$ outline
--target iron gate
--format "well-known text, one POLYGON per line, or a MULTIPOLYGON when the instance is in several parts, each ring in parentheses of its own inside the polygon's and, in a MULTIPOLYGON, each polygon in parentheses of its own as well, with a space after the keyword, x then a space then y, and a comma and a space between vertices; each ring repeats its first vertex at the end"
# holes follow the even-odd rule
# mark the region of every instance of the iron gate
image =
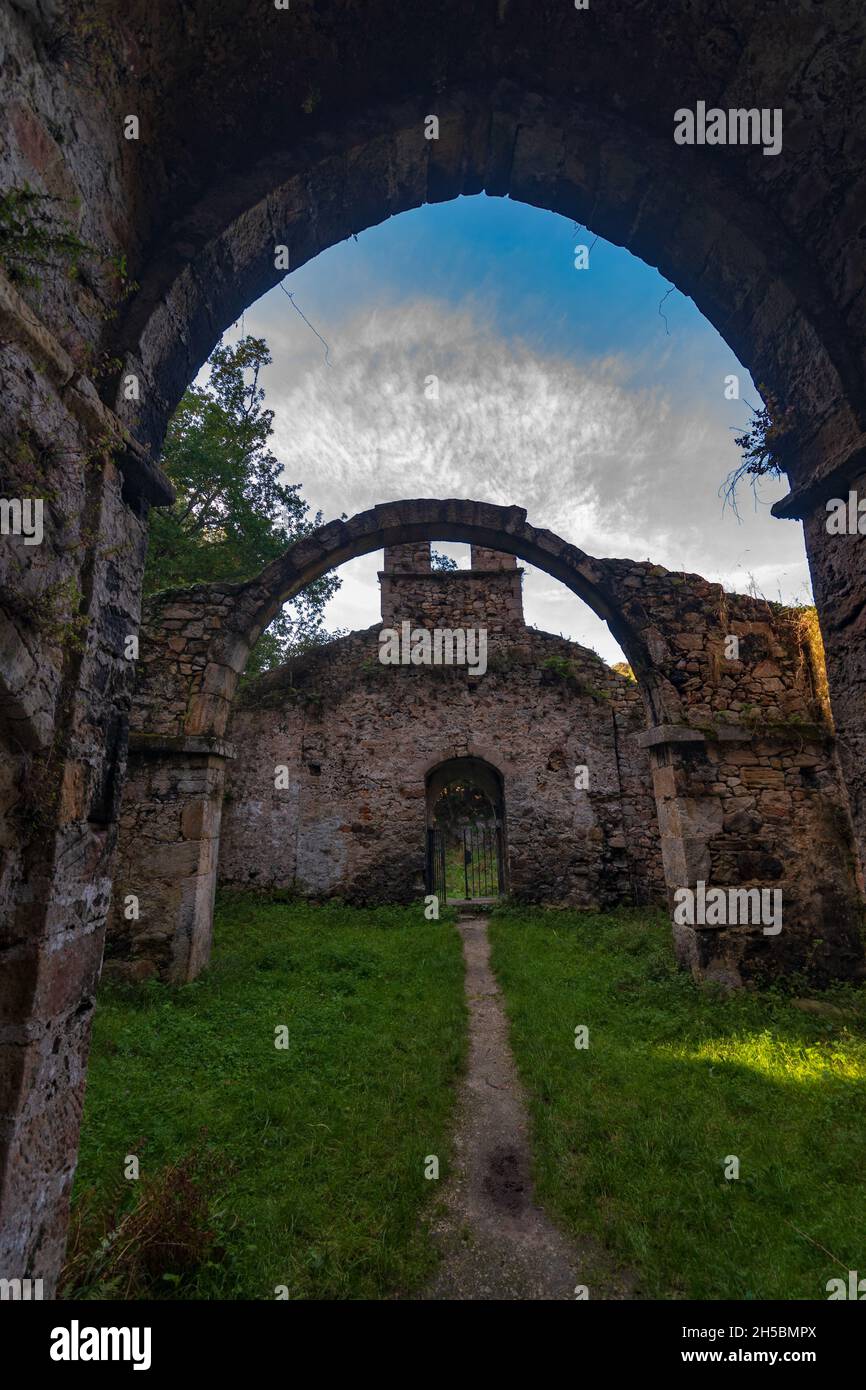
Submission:
POLYGON ((497 825, 476 827, 466 826, 450 833, 440 827, 428 828, 427 867, 428 892, 436 894, 441 902, 495 898, 505 893, 505 883, 502 827, 497 825))

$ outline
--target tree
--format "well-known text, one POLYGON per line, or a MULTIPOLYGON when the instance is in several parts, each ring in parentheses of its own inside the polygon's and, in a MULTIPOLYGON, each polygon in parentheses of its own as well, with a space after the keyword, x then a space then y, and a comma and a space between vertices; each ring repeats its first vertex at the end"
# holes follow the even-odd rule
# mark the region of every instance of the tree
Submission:
MULTIPOLYGON (((264 408, 260 374, 272 359, 265 341, 248 335, 233 347, 218 344, 209 360, 210 377, 206 387, 190 386, 169 424, 161 464, 178 494, 172 508, 153 510, 144 582, 145 594, 171 587, 223 580, 238 582, 251 578, 295 541, 322 524, 321 512, 311 518, 298 484, 280 483, 281 464, 268 446, 273 432, 273 411, 264 408)), ((249 675, 281 663, 296 652, 330 639, 321 619, 325 603, 341 585, 337 576, 323 575, 284 608, 258 642, 246 671, 249 675)))
POLYGON ((434 571, 444 571, 449 572, 458 570, 457 562, 443 553, 437 551, 431 547, 431 569, 434 571))
POLYGON ((434 819, 437 825, 442 826, 452 836, 461 825, 473 826, 495 823, 495 811, 486 793, 469 780, 458 779, 451 782, 438 793, 434 808, 434 819))

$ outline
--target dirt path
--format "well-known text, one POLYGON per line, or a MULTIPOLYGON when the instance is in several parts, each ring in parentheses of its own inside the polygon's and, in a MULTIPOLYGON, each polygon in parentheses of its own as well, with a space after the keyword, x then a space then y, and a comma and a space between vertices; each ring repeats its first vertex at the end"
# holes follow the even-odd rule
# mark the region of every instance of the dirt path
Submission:
POLYGON ((634 1298, 632 1277, 613 1268, 610 1258, 588 1242, 577 1244, 564 1236, 533 1201, 526 1103, 508 1041, 507 1022, 491 967, 486 918, 475 918, 459 923, 466 965, 466 987, 470 1018, 470 1047, 467 1070, 460 1092, 455 1147, 455 1169, 442 1194, 443 1212, 433 1224, 433 1236, 443 1257, 437 1275, 422 1297, 428 1300, 574 1300, 576 1285, 587 1285, 590 1299, 634 1298))

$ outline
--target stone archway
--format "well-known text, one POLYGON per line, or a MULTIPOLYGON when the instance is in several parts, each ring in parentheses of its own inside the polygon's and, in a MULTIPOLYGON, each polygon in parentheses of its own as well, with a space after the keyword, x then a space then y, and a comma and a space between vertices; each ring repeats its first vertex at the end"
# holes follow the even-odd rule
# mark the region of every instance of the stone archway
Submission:
POLYGON ((785 935, 778 941, 757 930, 702 930, 686 923, 675 930, 677 955, 699 977, 736 985, 770 972, 805 970, 825 979, 857 971, 861 965, 860 914, 850 822, 830 731, 817 696, 809 651, 795 615, 748 596, 730 594, 697 576, 675 575, 656 565, 591 557, 549 532, 529 526, 522 509, 460 500, 422 499, 382 505, 345 521, 333 522, 299 542, 248 584, 207 586, 155 596, 148 609, 131 734, 132 758, 121 849, 118 904, 131 892, 151 903, 142 928, 145 937, 159 917, 169 979, 192 979, 209 957, 225 761, 232 751, 224 742, 234 692, 252 646, 284 601, 332 567, 382 546, 457 539, 518 556, 559 579, 607 621, 634 669, 646 706, 647 728, 641 739, 650 754, 668 893, 702 882, 727 886, 769 882, 783 890, 787 914, 785 935), (729 658, 733 636, 739 656, 729 658), (168 812, 165 790, 174 787, 168 812))
POLYGON ((856 389, 856 371, 822 302, 809 251, 788 235, 754 191, 743 188, 731 167, 715 166, 674 144, 669 129, 638 130, 626 112, 552 99, 534 86, 484 82, 472 87, 371 107, 361 122, 354 116, 326 125, 304 142, 302 161, 285 154, 264 157, 235 171, 221 168, 214 184, 165 232, 134 300, 112 334, 111 349, 122 361, 113 408, 143 443, 157 447, 180 396, 220 336, 251 302, 331 245, 409 209, 481 191, 538 206, 570 218, 657 267, 691 298, 760 382, 799 416, 798 447, 790 462, 797 478, 803 477, 804 449, 838 450, 846 433, 853 442, 863 427, 841 403, 856 389), (772 244, 785 267, 770 286, 766 281, 767 246, 772 244), (126 400, 122 382, 131 371, 141 382, 140 401, 126 400), (425 115, 436 108, 440 139, 424 140, 425 115), (794 342, 802 346, 792 356, 781 345, 794 342))
POLYGON ((646 257, 691 297, 793 418, 786 460, 793 492, 775 511, 803 519, 828 658, 831 693, 861 853, 866 849, 865 553, 857 535, 828 537, 822 504, 852 488, 866 495, 862 218, 865 172, 850 130, 863 122, 863 96, 853 56, 863 44, 866 17, 835 1, 789 24, 781 53, 773 14, 738 0, 722 16, 687 1, 586 11, 513 0, 478 7, 445 0, 422 6, 332 0, 279 12, 265 4, 259 26, 239 0, 140 0, 81 6, 82 29, 62 32, 56 0, 31 0, 2 10, 3 188, 30 185, 73 208, 78 232, 118 264, 93 263, 84 277, 59 276, 46 293, 19 289, 0 273, 1 454, 7 493, 49 498, 42 565, 6 546, 0 637, 8 683, 4 690, 3 909, 9 924, 3 943, 9 1021, 3 1040, 2 1269, 53 1278, 57 1270, 84 1078, 83 1066, 111 883, 117 799, 124 772, 133 667, 123 648, 138 627, 147 509, 172 497, 155 459, 172 405, 224 326, 274 279, 273 248, 284 241, 296 266, 332 242, 409 206, 485 189, 563 212, 646 257), (699 102, 784 109, 787 144, 777 159, 753 150, 673 147, 673 108, 699 102), (440 118, 439 141, 423 141, 425 117, 440 118), (126 295, 116 272, 124 266, 138 289, 126 295), (139 121, 138 139, 126 139, 129 112, 139 121))

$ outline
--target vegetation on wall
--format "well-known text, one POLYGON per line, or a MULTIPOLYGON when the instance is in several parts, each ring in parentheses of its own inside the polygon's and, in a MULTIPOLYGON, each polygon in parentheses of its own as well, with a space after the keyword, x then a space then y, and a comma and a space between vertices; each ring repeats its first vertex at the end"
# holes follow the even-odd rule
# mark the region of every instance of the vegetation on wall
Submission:
POLYGON ((0 263, 11 281, 20 287, 41 288, 45 275, 61 274, 68 279, 77 279, 87 261, 110 267, 127 291, 132 287, 127 279, 125 258, 108 256, 81 238, 70 221, 59 210, 62 200, 25 185, 9 189, 0 196, 0 263))
POLYGON ((740 464, 729 473, 721 489, 726 502, 737 512, 737 487, 744 478, 749 480, 754 488, 760 477, 779 478, 785 473, 785 458, 791 442, 791 411, 783 408, 765 387, 759 387, 765 402, 759 409, 753 408, 750 422, 742 433, 734 437, 742 456, 740 464))
POLYGON ((829 727, 833 729, 833 720, 831 707, 824 645, 816 607, 808 606, 791 610, 795 618, 799 642, 807 660, 814 696, 829 727))
POLYGON ((611 669, 632 683, 637 683, 637 679, 630 664, 624 661, 613 664, 611 669))
POLYGON ((559 681, 565 683, 578 695, 585 695, 597 701, 610 699, 610 692, 588 683, 576 668, 574 662, 563 656, 555 654, 541 662, 542 678, 551 681, 559 681))

